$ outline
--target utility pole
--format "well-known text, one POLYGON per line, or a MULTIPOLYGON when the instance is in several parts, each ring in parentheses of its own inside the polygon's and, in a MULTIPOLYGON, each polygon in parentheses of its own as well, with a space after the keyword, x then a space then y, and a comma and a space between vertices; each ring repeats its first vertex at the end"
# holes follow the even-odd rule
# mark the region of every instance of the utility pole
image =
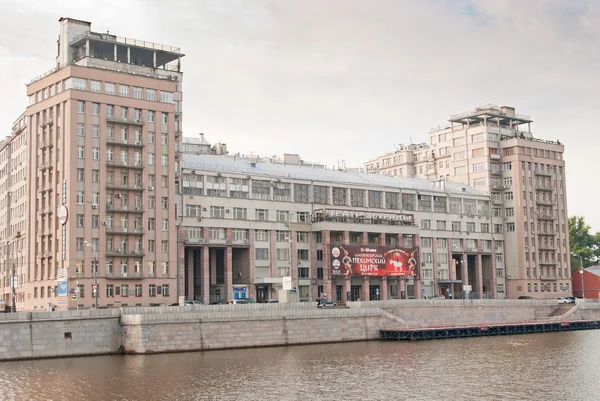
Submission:
POLYGON ((84 241, 85 245, 91 247, 93 252, 93 266, 94 284, 93 293, 94 291, 95 305, 95 309, 98 309, 98 294, 97 273, 98 268, 97 263, 97 251, 95 243, 91 243, 87 241, 84 241))
MULTIPOLYGON (((9 241, 9 256, 11 265, 12 273, 12 280, 11 285, 12 289, 12 293, 11 312, 14 313, 16 312, 16 285, 15 278, 16 280, 14 258, 12 254, 14 251, 14 241, 12 241, 13 243, 13 252, 10 251, 10 245, 11 241, 9 241)), ((20 232, 17 232, 16 236, 15 234, 15 239, 19 239, 21 235, 20 236, 20 232)))

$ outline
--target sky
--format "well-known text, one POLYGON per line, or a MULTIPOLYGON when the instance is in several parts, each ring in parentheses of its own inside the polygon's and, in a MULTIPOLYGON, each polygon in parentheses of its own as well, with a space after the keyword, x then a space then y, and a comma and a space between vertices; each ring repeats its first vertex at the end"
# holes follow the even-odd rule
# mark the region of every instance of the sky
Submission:
POLYGON ((517 113, 531 116, 533 136, 565 143, 569 215, 583 215, 595 230, 600 230, 600 211, 593 206, 600 197, 600 189, 593 165, 600 142, 595 116, 600 116, 600 0, 159 0, 0 0, 0 111, 0 125, 7 133, 27 104, 25 84, 34 77, 54 67, 60 16, 92 21, 92 30, 181 47, 184 56, 184 136, 196 136, 202 132, 211 143, 224 142, 233 153, 268 155, 297 152, 305 160, 335 165, 343 159, 350 168, 391 150, 396 144, 427 141, 429 129, 445 124, 451 114, 465 112, 489 103, 516 107, 517 113))

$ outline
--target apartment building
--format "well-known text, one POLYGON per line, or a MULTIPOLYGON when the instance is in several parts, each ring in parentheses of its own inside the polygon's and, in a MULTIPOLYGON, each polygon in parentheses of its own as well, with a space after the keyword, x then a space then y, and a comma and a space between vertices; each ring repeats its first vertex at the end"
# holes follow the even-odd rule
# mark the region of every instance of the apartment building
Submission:
MULTIPOLYGON (((3 244, 18 244, 3 253, 4 267, 7 253, 15 260, 19 281, 17 310, 46 309, 50 304, 62 308, 94 305, 94 289, 97 289, 99 306, 143 305, 175 302, 177 239, 174 224, 182 126, 182 90, 181 53, 179 48, 92 31, 90 22, 61 17, 56 67, 27 84, 29 105, 17 130, 12 133, 0 151, 0 185, 10 196, 0 207, 3 244)), ((11 291, 3 276, 3 294, 11 291)))
POLYGON ((513 107, 486 105, 472 111, 451 116, 448 127, 433 130, 429 134, 429 142, 418 145, 401 145, 393 153, 385 155, 364 164, 366 172, 396 176, 411 176, 466 184, 490 195, 493 204, 492 213, 493 224, 500 229, 503 234, 507 250, 505 262, 509 296, 513 298, 523 295, 544 298, 570 295, 572 291, 569 248, 564 145, 557 141, 548 141, 535 138, 531 130, 532 119, 528 116, 517 114, 513 107))
POLYGON ((320 296, 328 296, 339 301, 431 296, 442 293, 449 297, 461 297, 462 284, 472 283, 473 296, 493 298, 505 296, 504 266, 495 262, 503 257, 504 244, 492 230, 490 196, 462 184, 373 175, 328 169, 299 162, 292 164, 276 159, 263 159, 209 155, 184 155, 181 180, 182 240, 180 250, 184 255, 185 266, 181 275, 185 296, 198 299, 205 303, 231 300, 238 297, 250 297, 260 301, 276 298, 285 278, 289 276, 301 299, 314 299, 320 296), (399 261, 407 269, 413 257, 414 276, 405 270, 385 270, 383 258, 390 253, 400 255, 399 261), (346 274, 341 273, 344 253, 354 269, 346 274), (366 249, 381 257, 364 256, 366 249))

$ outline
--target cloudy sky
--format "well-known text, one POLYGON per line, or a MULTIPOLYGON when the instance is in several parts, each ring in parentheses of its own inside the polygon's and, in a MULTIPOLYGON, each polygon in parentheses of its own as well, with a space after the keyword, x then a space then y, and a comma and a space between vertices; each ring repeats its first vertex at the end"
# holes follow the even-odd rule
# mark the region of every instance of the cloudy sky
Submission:
POLYGON ((232 152, 264 154, 299 153, 306 160, 335 164, 343 158, 348 166, 355 166, 402 143, 426 141, 429 129, 445 123, 450 114, 468 111, 481 104, 510 105, 533 118, 532 130, 537 137, 562 141, 566 144, 569 213, 583 215, 600 231, 600 212, 592 206, 600 197, 600 185, 593 166, 600 143, 595 116, 600 117, 600 2, 596 0, 157 0, 0 0, 0 91, 0 125, 8 134, 11 124, 26 106, 25 82, 53 67, 60 16, 93 21, 92 30, 182 47, 184 54, 184 132, 189 137, 203 131, 210 142, 226 142, 232 152))

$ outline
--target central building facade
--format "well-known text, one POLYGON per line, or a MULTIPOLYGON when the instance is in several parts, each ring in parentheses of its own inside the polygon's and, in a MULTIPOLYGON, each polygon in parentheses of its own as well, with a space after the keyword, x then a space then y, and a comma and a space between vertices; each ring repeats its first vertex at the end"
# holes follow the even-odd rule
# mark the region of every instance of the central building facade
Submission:
POLYGON ((442 294, 447 297, 462 297, 463 284, 469 284, 474 297, 505 298, 504 265, 497 266, 496 260, 503 257, 503 241, 492 231, 490 197, 465 185, 423 180, 370 175, 352 172, 329 170, 319 167, 221 156, 184 154, 182 169, 182 192, 180 208, 183 212, 180 247, 185 265, 180 273, 185 296, 207 303, 226 302, 236 298, 253 298, 260 302, 276 297, 283 286, 284 277, 290 277, 302 300, 326 297, 339 301, 421 297, 442 294))

